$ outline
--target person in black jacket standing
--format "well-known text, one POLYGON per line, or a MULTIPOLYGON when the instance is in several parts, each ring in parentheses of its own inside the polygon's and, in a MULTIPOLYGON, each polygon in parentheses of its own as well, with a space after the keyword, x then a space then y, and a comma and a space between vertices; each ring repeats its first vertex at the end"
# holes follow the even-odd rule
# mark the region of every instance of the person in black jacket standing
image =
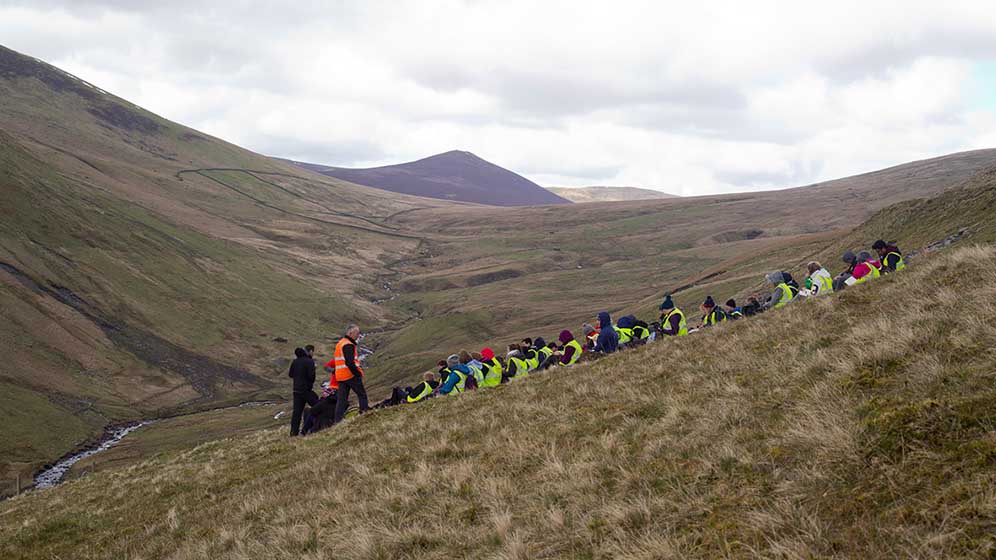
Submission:
POLYGON ((295 354, 296 358, 291 364, 288 375, 293 381, 293 410, 291 418, 291 427, 290 436, 298 436, 305 404, 312 406, 318 403, 319 399, 318 395, 314 393, 313 388, 316 376, 315 363, 311 356, 303 348, 295 348, 295 354))

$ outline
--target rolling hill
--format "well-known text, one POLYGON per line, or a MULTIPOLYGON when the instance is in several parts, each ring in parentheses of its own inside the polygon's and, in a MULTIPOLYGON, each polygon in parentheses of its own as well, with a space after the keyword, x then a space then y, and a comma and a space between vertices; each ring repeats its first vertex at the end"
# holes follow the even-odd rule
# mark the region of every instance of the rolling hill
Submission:
POLYGON ((431 198, 499 206, 524 206, 566 204, 570 201, 546 190, 526 178, 484 160, 470 152, 462 151, 450 151, 419 160, 402 164, 363 169, 350 169, 298 162, 293 163, 304 168, 335 178, 388 191, 431 198))
POLYGON ((284 361, 296 344, 332 338, 344 323, 355 319, 370 325, 396 323, 401 317, 372 302, 384 292, 374 287, 395 262, 417 252, 422 242, 387 222, 392 214, 442 204, 343 183, 258 155, 161 118, 33 58, 0 47, 0 308, 0 344, 5 358, 0 365, 0 481, 0 491, 9 492, 15 471, 26 479, 39 466, 99 435, 108 424, 283 396, 284 361))
POLYGON ((593 186, 589 187, 547 187, 548 190, 561 197, 576 203, 599 202, 611 202, 675 198, 677 196, 654 190, 634 187, 616 187, 593 186))
MULTIPOLYGON (((100 435, 107 425, 211 409, 250 400, 285 400, 287 360, 296 344, 316 343, 320 360, 327 358, 344 323, 359 321, 376 353, 367 361, 368 383, 375 397, 393 385, 403 385, 456 349, 487 344, 498 348, 525 335, 550 334, 593 318, 599 310, 632 310, 650 318, 663 291, 670 291, 690 307, 706 293, 733 294, 753 290, 770 268, 789 268, 825 252, 875 212, 895 202, 934 196, 996 163, 996 150, 956 154, 820 185, 777 192, 571 206, 490 207, 411 196, 353 184, 254 153, 160 117, 36 59, 0 47, 0 305, 0 345, 6 358, 0 369, 0 492, 10 493, 17 473, 25 480, 42 465, 100 435)), ((136 435, 133 461, 161 449, 228 435, 237 421, 196 423, 176 421, 136 435)), ((462 162, 483 161, 461 154, 462 162)))

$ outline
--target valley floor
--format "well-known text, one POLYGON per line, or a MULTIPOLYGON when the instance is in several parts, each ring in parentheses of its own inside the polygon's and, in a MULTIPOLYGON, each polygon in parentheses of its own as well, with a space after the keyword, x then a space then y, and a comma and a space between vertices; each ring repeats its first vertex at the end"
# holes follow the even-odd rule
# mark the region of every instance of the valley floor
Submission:
POLYGON ((0 503, 0 558, 22 558, 715 558, 719 557, 986 558, 996 553, 996 383, 996 249, 965 247, 915 261, 903 274, 678 340, 670 340, 569 369, 540 374, 492 390, 374 412, 308 438, 289 440, 281 428, 210 443, 118 470, 97 473, 44 492, 33 493, 0 503))

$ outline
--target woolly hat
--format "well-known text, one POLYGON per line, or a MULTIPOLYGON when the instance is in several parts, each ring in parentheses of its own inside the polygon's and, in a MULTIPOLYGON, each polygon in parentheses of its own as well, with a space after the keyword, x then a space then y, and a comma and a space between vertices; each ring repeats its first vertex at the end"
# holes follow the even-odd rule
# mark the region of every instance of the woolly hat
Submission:
POLYGON ((450 355, 447 359, 447 365, 452 367, 457 365, 460 364, 460 357, 456 354, 452 354, 454 355, 450 355))
POLYGON ((776 271, 766 275, 766 278, 771 284, 776 285, 780 284, 785 281, 784 274, 780 271, 776 271))
POLYGON ((544 339, 541 337, 537 337, 534 341, 534 347, 537 348, 541 348, 546 347, 546 343, 544 339))
POLYGON ((591 335, 591 334, 595 332, 595 330, 593 326, 587 323, 582 324, 582 329, 585 336, 591 335))
POLYGON ((494 357, 494 351, 490 348, 484 348, 481 352, 482 357, 486 360, 491 361, 494 357))
POLYGON ((711 295, 708 295, 703 304, 703 307, 710 308, 711 308, 715 307, 715 303, 711 295))
POLYGON ((731 298, 726 301, 725 304, 728 307, 734 308, 737 307, 735 300, 731 298))
POLYGON ((863 262, 871 260, 873 258, 870 252, 866 251, 862 251, 858 254, 858 258, 859 262, 863 262))
POLYGON ((563 330, 559 335, 559 341, 564 344, 569 342, 574 339, 572 333, 568 330, 563 330))
POLYGON ((670 294, 666 294, 663 301, 659 306, 659 310, 673 309, 674 305, 670 294))
POLYGON ((842 261, 848 264, 854 264, 857 259, 856 255, 851 251, 849 250, 844 253, 842 257, 842 261))
POLYGON ((876 240, 872 246, 872 249, 878 250, 880 249, 884 249, 887 247, 887 243, 883 240, 879 239, 880 240, 876 240))

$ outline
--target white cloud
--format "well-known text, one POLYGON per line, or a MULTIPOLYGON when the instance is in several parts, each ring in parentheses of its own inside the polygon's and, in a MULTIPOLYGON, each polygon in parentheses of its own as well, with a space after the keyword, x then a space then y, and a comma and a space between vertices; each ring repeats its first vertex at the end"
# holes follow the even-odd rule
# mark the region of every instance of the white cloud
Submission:
POLYGON ((621 184, 650 187, 686 195, 795 186, 954 151, 995 145, 992 107, 973 106, 973 68, 996 57, 996 13, 987 2, 932 3, 928 2, 839 2, 828 5, 774 2, 669 3, 655 2, 529 2, 525 1, 297 2, 289 6, 242 0, 175 3, 114 0, 0 0, 0 36, 7 46, 44 59, 169 118, 264 153, 337 165, 370 165, 414 159, 450 149, 466 149, 545 184, 621 184))

